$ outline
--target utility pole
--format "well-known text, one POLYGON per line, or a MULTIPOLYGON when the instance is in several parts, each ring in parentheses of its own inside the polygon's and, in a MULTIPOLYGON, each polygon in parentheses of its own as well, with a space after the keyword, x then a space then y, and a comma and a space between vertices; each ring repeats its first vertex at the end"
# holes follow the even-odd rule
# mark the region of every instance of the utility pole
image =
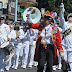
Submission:
POLYGON ((17 21, 17 12, 18 0, 16 0, 15 5, 15 21, 17 21))

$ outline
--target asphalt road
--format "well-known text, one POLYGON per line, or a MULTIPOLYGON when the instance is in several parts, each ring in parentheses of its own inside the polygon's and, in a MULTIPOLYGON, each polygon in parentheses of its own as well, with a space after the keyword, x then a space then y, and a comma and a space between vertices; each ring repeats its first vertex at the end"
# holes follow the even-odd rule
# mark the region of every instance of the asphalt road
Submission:
MULTIPOLYGON (((4 71, 7 72, 37 72, 37 68, 36 67, 30 68, 28 68, 24 69, 19 66, 17 70, 15 70, 11 68, 10 69, 9 71, 4 71)), ((64 72, 61 70, 55 70, 57 71, 52 71, 55 72, 64 72)))

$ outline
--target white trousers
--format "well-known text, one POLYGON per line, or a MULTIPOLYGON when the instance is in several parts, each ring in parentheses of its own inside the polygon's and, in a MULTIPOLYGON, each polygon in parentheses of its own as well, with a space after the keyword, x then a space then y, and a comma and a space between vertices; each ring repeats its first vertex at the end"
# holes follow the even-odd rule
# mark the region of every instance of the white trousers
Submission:
POLYGON ((22 43, 18 43, 20 44, 15 45, 16 50, 15 51, 15 64, 13 64, 17 67, 18 67, 19 57, 20 55, 22 58, 23 54, 23 47, 22 43))
POLYGON ((29 41, 25 42, 23 44, 24 53, 23 54, 24 59, 23 57, 23 63, 21 64, 26 65, 27 65, 28 56, 29 52, 29 41))
POLYGON ((33 65, 34 59, 35 50, 36 46, 36 41, 33 41, 33 43, 34 44, 30 45, 29 50, 29 65, 33 65))

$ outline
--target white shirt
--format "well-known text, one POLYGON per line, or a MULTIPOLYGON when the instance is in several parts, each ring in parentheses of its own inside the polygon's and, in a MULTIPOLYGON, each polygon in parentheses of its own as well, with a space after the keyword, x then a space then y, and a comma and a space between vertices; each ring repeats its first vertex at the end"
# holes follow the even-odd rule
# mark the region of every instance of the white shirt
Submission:
POLYGON ((32 29, 33 31, 33 33, 30 29, 30 45, 32 45, 35 40, 36 37, 37 39, 38 31, 37 29, 32 29))
POLYGON ((51 25, 47 25, 49 26, 46 26, 43 30, 40 35, 42 38, 41 43, 44 44, 43 39, 45 40, 47 44, 53 44, 51 38, 51 32, 52 30, 51 25))
POLYGON ((0 30, 3 37, 5 41, 7 41, 8 35, 10 33, 10 29, 9 26, 3 23, 4 24, 0 24, 0 30))
POLYGON ((29 34, 26 32, 24 32, 24 36, 23 43, 28 42, 29 42, 30 38, 30 32, 29 34))
POLYGON ((16 39, 16 30, 13 34, 15 35, 13 38, 15 39, 15 44, 22 43, 22 41, 21 41, 24 37, 24 33, 22 29, 21 28, 18 32, 19 38, 21 40, 17 41, 16 39))

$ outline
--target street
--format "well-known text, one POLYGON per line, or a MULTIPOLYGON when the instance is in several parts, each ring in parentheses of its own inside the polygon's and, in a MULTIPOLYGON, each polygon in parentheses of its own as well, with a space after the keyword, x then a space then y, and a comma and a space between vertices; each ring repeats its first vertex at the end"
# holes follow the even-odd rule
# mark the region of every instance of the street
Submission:
MULTIPOLYGON (((12 68, 8 71, 4 71, 7 72, 37 72, 37 68, 36 67, 23 69, 19 66, 17 70, 12 69, 12 68)), ((55 70, 57 71, 52 71, 55 72, 64 72, 61 70, 55 70)))

